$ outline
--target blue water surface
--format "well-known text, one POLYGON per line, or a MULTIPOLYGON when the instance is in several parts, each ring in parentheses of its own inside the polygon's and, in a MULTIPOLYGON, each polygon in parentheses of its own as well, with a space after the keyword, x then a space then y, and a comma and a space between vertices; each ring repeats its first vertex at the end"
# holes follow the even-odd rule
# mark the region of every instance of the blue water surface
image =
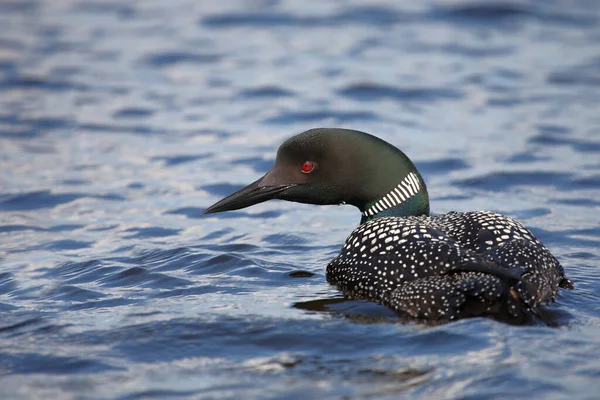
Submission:
POLYGON ((272 0, 190 1, 10 0, 0 2, 0 397, 14 399, 196 398, 255 399, 369 398, 474 399, 596 399, 600 389, 600 10, 596 0, 550 1, 282 1, 272 0), (272 165, 278 145, 293 134, 318 126, 346 127, 370 132, 404 149, 424 174, 435 213, 487 209, 517 217, 532 229, 560 260, 577 290, 562 292, 537 323, 516 327, 481 317, 435 326, 403 321, 383 306, 363 301, 348 301, 324 279, 325 266, 361 217, 353 207, 305 205, 275 201, 229 213, 201 216, 202 209, 262 175, 272 165))

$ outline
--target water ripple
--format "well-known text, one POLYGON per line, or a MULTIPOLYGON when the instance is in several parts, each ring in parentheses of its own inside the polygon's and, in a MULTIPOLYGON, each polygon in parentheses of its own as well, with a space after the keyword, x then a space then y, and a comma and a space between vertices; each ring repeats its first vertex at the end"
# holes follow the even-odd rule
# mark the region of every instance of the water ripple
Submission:
POLYGON ((600 331, 600 233, 598 221, 600 179, 598 109, 600 10, 594 0, 563 2, 504 1, 348 2, 192 2, 152 2, 8 0, 0 2, 0 146, 0 373, 4 398, 140 398, 144 397, 279 398, 506 398, 594 398, 599 375, 600 331), (357 222, 360 213, 351 207, 322 207, 276 202, 222 214, 201 215, 205 207, 246 185, 273 165, 277 144, 297 132, 320 126, 336 126, 368 131, 400 146, 415 160, 429 187, 433 211, 483 209, 501 210, 523 221, 556 255, 577 289, 563 292, 528 326, 511 326, 482 317, 441 325, 412 322, 371 301, 347 299, 326 281, 325 269, 357 222))
POLYGON ((123 108, 114 113, 113 116, 116 119, 127 119, 144 118, 152 116, 156 111, 151 109, 146 108, 132 107, 126 107, 128 108, 123 108))
POLYGON ((49 277, 61 277, 64 283, 73 284, 94 283, 102 278, 122 269, 121 267, 115 266, 106 266, 104 262, 97 260, 89 260, 91 261, 77 262, 68 262, 57 265, 57 266, 45 274, 49 277))
MULTIPOLYGON (((262 173, 266 173, 274 164, 274 160, 255 157, 256 158, 242 158, 232 161, 232 165, 237 165, 250 166, 254 171, 262 173)), ((218 195, 219 193, 212 191, 209 186, 209 193, 218 195)), ((218 190, 221 191, 221 188, 225 188, 220 186, 218 190)), ((237 187, 239 188, 234 190, 242 189, 241 187, 237 187)))
POLYGON ((133 233, 130 235, 126 235, 125 238, 135 238, 139 239, 148 238, 154 238, 172 236, 177 235, 182 230, 176 229, 169 229, 158 227, 151 227, 147 228, 131 228, 123 231, 129 233, 133 233))
POLYGON ((448 5, 439 5, 434 8, 431 16, 439 19, 443 21, 454 21, 461 24, 467 21, 482 23, 496 23, 509 22, 513 23, 521 20, 534 19, 543 21, 549 23, 569 25, 581 27, 590 26, 598 22, 598 17, 592 14, 588 14, 581 12, 569 12, 560 8, 554 9, 551 7, 541 7, 534 3, 527 4, 523 2, 519 3, 508 1, 493 1, 489 2, 477 1, 468 1, 464 2, 452 3, 448 5))
POLYGON ((123 200, 124 198, 120 195, 115 194, 101 195, 89 195, 78 193, 53 193, 47 189, 43 191, 37 191, 22 193, 14 193, 0 194, 0 211, 25 211, 49 208, 53 208, 60 205, 72 202, 78 199, 86 197, 104 200, 123 200))
POLYGON ((242 99, 267 98, 274 98, 289 97, 294 95, 294 91, 277 86, 261 86, 263 87, 258 87, 244 90, 240 91, 237 96, 242 99))
POLYGON ((116 270, 101 277, 98 282, 101 286, 125 288, 134 286, 145 287, 151 287, 155 289, 171 289, 191 284, 191 281, 185 279, 173 277, 163 273, 151 272, 143 267, 138 266, 120 270, 116 270))
POLYGON ((301 16, 281 11, 268 11, 266 10, 259 12, 250 11, 241 13, 233 12, 203 17, 200 22, 203 25, 212 28, 248 27, 265 26, 278 26, 287 27, 291 26, 302 27, 308 27, 329 26, 332 24, 362 24, 369 25, 375 22, 378 24, 393 24, 407 20, 409 16, 391 8, 382 6, 367 6, 363 7, 352 7, 347 10, 328 16, 301 16))
POLYGON ((556 172, 539 171, 535 172, 495 172, 481 176, 453 181, 453 184, 462 187, 473 188, 490 191, 505 191, 510 188, 516 186, 537 185, 535 186, 548 185, 559 187, 571 186, 575 181, 572 174, 564 172, 556 172))
POLYGON ((131 18, 135 16, 136 12, 134 7, 116 2, 108 1, 106 2, 94 1, 77 2, 73 8, 74 11, 88 13, 95 15, 100 14, 114 14, 122 18, 131 18))
POLYGON ((86 289, 73 285, 62 285, 58 287, 51 290, 46 296, 46 298, 57 300, 61 300, 71 302, 86 302, 91 300, 95 300, 108 296, 100 292, 86 289))
POLYGON ((471 166, 467 162, 462 159, 458 158, 445 158, 443 159, 439 159, 427 161, 419 161, 415 162, 418 169, 422 174, 427 175, 442 175, 447 174, 451 172, 459 170, 467 169, 471 166))
POLYGON ((548 146, 569 146, 576 150, 580 152, 600 152, 600 141, 595 141, 580 139, 559 137, 552 135, 544 134, 532 136, 529 140, 530 143, 539 145, 548 146))
POLYGON ((553 84, 560 85, 571 85, 594 86, 600 85, 600 57, 595 57, 595 58, 586 63, 568 68, 562 71, 553 72, 548 75, 548 81, 553 84))
POLYGON ((152 67, 164 67, 182 63, 202 64, 218 62, 222 57, 217 54, 207 54, 183 52, 166 52, 158 53, 146 56, 142 62, 152 67))
POLYGON ((114 370, 122 370, 122 368, 112 366, 92 359, 88 359, 81 357, 66 357, 54 355, 45 355, 34 353, 22 353, 15 355, 5 353, 1 355, 3 366, 15 374, 49 374, 53 375, 72 374, 85 374, 96 373, 114 370))
POLYGON ((377 113, 366 111, 345 111, 323 110, 325 111, 299 112, 290 111, 280 112, 277 116, 266 118, 263 122, 271 124, 275 124, 282 125, 294 123, 305 123, 309 122, 314 123, 321 121, 330 121, 341 124, 352 122, 378 119, 377 113))
POLYGON ((39 136, 45 133, 68 128, 73 122, 69 120, 60 118, 44 117, 35 118, 18 115, 0 115, 0 137, 12 138, 29 138, 39 136))
POLYGON ((213 153, 203 154, 185 155, 163 156, 153 157, 152 160, 155 161, 160 161, 164 162, 168 166, 176 166, 181 164, 209 158, 213 156, 213 153))
POLYGON ((339 95, 362 101, 370 101, 390 98, 399 101, 431 101, 447 99, 457 99, 463 96, 462 92, 457 90, 440 88, 400 88, 371 83, 362 83, 348 86, 338 91, 339 95))
POLYGON ((55 92, 70 91, 86 91, 90 89, 88 85, 65 80, 58 80, 47 77, 31 76, 14 76, 0 81, 0 89, 8 91, 17 89, 22 90, 34 90, 55 92))

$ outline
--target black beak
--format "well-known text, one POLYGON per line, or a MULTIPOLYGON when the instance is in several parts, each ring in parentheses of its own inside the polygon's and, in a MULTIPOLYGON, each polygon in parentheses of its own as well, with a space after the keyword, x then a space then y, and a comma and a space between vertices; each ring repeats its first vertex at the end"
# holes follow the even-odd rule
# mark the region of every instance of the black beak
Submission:
POLYGON ((236 192, 221 200, 204 210, 202 214, 207 214, 240 209, 276 198, 284 191, 292 187, 296 186, 296 184, 273 185, 274 186, 261 185, 261 183, 265 177, 263 177, 236 192))

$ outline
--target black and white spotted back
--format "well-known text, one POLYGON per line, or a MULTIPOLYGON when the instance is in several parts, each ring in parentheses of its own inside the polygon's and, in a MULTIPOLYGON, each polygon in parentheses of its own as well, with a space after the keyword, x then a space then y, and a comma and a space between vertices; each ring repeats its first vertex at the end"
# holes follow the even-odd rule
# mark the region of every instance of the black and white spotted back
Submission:
POLYGON ((402 217, 382 217, 365 223, 357 228, 346 240, 340 254, 327 266, 327 280, 339 286, 349 297, 374 299, 399 312, 430 320, 451 320, 468 316, 502 314, 517 317, 534 310, 541 304, 553 301, 560 286, 568 287, 571 283, 565 278, 562 266, 532 233, 517 221, 500 214, 484 211, 462 213, 454 212, 438 216, 402 217))

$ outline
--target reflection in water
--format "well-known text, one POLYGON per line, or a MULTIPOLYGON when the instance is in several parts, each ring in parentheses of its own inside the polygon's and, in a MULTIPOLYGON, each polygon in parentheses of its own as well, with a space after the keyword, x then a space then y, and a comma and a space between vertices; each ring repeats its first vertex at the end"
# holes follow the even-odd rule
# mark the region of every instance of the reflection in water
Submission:
POLYGON ((311 312, 322 313, 327 313, 335 315, 341 315, 353 321, 361 323, 372 323, 393 322, 398 320, 398 316, 394 312, 387 308, 378 304, 364 300, 349 300, 342 297, 321 299, 294 303, 293 307, 311 312))

